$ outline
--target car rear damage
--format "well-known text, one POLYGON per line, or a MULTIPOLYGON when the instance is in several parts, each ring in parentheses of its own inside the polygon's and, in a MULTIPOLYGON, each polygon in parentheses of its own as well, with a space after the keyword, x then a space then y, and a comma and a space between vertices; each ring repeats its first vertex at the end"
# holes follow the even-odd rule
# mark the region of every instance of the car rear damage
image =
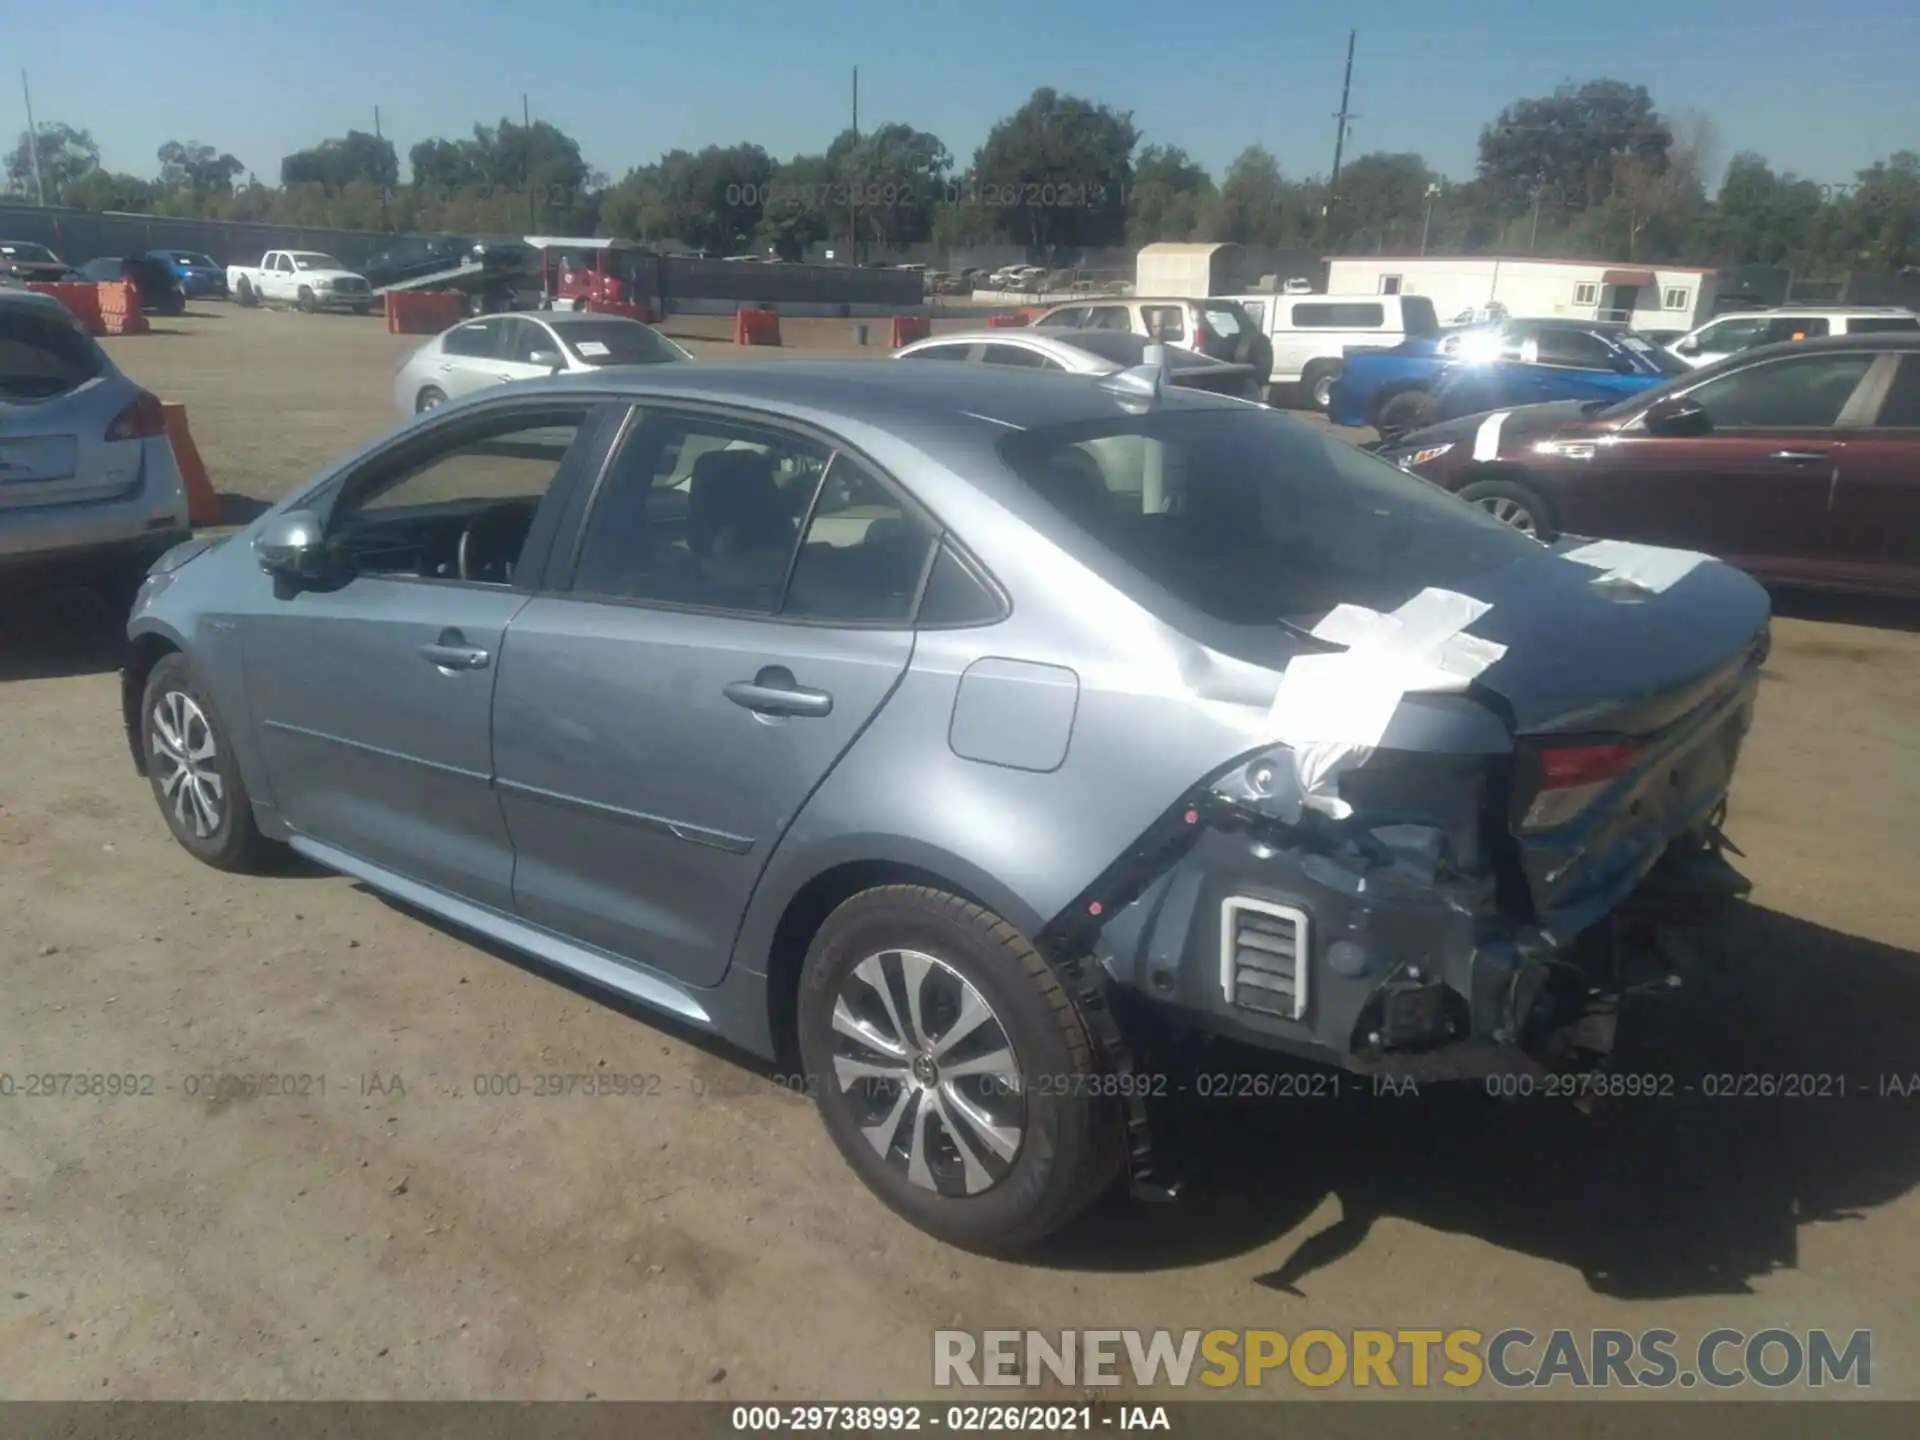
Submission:
POLYGON ((1721 822, 1768 648, 1767 599, 1744 575, 1700 558, 1627 546, 1642 568, 1635 585, 1620 578, 1628 557, 1609 551, 1615 570, 1540 549, 1511 605, 1534 610, 1498 627, 1499 604, 1467 603, 1474 628, 1509 637, 1481 648, 1486 667, 1455 682, 1418 671, 1403 651, 1370 662, 1382 674, 1400 668, 1396 714, 1426 709, 1425 738, 1406 745, 1361 735, 1332 765, 1310 745, 1270 745, 1245 753, 1194 786, 1048 926, 1041 943, 1055 957, 1094 956, 1127 1014, 1152 1014, 1155 1038, 1220 1037, 1361 1073, 1425 1082, 1598 1067, 1611 1055, 1624 1002, 1677 988, 1702 934, 1749 886, 1728 861, 1721 822), (1634 652, 1613 659, 1645 680, 1630 688, 1586 645, 1555 650, 1547 641, 1554 614, 1593 646, 1634 652), (1572 585, 1583 605, 1569 610, 1556 598, 1572 585), (1629 618, 1607 632, 1614 606, 1629 618), (1667 662, 1649 653, 1663 639, 1667 662))

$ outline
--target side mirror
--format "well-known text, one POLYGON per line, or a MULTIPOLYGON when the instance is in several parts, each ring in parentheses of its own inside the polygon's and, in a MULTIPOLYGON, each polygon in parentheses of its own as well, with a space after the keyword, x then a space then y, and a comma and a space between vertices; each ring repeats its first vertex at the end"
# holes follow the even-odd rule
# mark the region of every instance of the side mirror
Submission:
POLYGON ((1678 342, 1672 347, 1675 354, 1683 356, 1692 356, 1700 353, 1700 340, 1696 337, 1687 337, 1678 342))
POLYGON ((565 369, 565 359, 557 350, 536 350, 531 353, 528 362, 556 373, 565 369))
POLYGON ((253 541, 254 550, 263 570, 274 576, 299 581, 323 579, 329 572, 330 562, 320 521, 311 511, 293 510, 274 516, 266 522, 253 541))
POLYGON ((1674 398, 1655 402, 1644 412, 1643 419, 1648 432, 1664 438, 1699 436, 1711 433, 1713 427, 1706 411, 1698 402, 1685 398, 1674 398))

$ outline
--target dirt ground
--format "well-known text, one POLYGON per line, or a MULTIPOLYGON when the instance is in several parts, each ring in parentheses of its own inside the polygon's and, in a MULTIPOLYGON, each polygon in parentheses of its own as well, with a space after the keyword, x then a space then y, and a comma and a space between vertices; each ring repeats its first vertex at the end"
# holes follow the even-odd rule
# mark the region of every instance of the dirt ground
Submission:
MULTIPOLYGON (((1170 1210, 1111 1205, 1027 1264, 979 1260, 924 1239, 867 1197, 805 1103, 730 1054, 559 983, 327 875, 233 878, 199 866, 170 840, 121 737, 111 626, 87 597, 68 595, 0 615, 0 1397, 14 1398, 926 1398, 935 1328, 1435 1326, 1668 1328, 1691 1340, 1716 1327, 1872 1330, 1874 1394, 1919 1398, 1920 1100, 1881 1095, 1882 1077, 1920 1073, 1920 884, 1920 618, 1912 610, 1787 600, 1730 823, 1757 886, 1702 984, 1653 1007, 1623 1069, 1674 1073, 1676 1091, 1596 1123, 1542 1100, 1502 1106, 1474 1093, 1191 1105, 1181 1127, 1192 1191, 1170 1210), (1704 1075, 1843 1074, 1845 1098, 1710 1099, 1704 1075), (536 1074, 657 1076, 626 1097, 533 1098, 536 1074), (131 1076, 132 1096, 27 1096, 27 1075, 131 1076), (202 1077, 284 1076, 283 1093, 235 1094, 202 1077), (488 1096, 487 1076, 520 1076, 519 1096, 488 1096)), ((132 376, 180 402, 232 517, 245 518, 331 456, 392 424, 390 377, 410 341, 369 320, 204 307, 143 337, 107 341, 132 376)), ((809 325, 850 347, 848 321, 809 325)))

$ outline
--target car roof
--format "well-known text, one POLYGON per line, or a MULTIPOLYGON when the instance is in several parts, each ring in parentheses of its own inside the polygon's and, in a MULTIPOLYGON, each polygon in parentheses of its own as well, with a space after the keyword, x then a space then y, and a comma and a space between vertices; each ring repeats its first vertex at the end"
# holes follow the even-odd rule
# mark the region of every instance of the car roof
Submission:
POLYGON ((565 327, 578 324, 615 322, 636 325, 643 323, 631 317, 584 310, 578 311, 556 309, 526 316, 556 326, 565 327))
MULTIPOLYGON (((911 433, 915 425, 982 430, 1030 429, 1125 417, 1138 409, 1139 400, 1087 382, 1087 378, 987 365, 910 365, 853 359, 745 362, 617 368, 515 384, 515 393, 591 391, 701 399, 774 409, 829 425, 848 423, 911 433)), ((1194 389, 1168 389, 1154 404, 1168 410, 1244 408, 1244 402, 1194 389)))
POLYGON ((1865 351, 1870 352, 1920 352, 1920 331, 1880 331, 1835 336, 1815 337, 1798 341, 1786 341, 1740 351, 1727 359, 1735 360, 1758 356, 1771 356, 1788 353, 1865 351))

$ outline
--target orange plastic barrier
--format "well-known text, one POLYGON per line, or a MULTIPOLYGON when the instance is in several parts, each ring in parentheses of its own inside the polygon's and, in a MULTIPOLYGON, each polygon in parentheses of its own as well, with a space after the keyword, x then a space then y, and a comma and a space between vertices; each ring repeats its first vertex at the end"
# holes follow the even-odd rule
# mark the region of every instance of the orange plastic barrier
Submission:
POLYGON ((91 333, 98 335, 106 333, 101 309, 100 286, 84 283, 55 283, 35 282, 28 285, 29 290, 52 296, 87 326, 91 333))
POLYGON ((651 313, 647 304, 604 300, 590 300, 587 307, 590 312, 600 314, 616 315, 646 323, 652 323, 651 313))
POLYGON ((389 333, 402 334, 437 334, 459 322, 464 313, 465 295, 455 291, 417 292, 389 292, 384 296, 389 333))
POLYGON ((162 402, 166 429, 188 497, 190 523, 196 527, 218 524, 221 517, 219 503, 206 468, 189 430, 185 405, 173 402, 162 402))
POLYGON ((1024 328, 1029 323, 1023 314, 995 314, 987 317, 986 323, 988 328, 1024 328))
POLYGON ((778 346, 782 345, 778 312, 771 309, 738 309, 736 313, 734 343, 741 345, 757 345, 778 346))
POLYGON ((920 339, 928 338, 931 333, 931 319, 924 316, 894 316, 891 323, 890 348, 897 348, 920 339))
POLYGON ((141 334, 150 333, 150 327, 143 314, 139 292, 135 285, 123 282, 97 285, 99 309, 106 334, 113 335, 141 334))

